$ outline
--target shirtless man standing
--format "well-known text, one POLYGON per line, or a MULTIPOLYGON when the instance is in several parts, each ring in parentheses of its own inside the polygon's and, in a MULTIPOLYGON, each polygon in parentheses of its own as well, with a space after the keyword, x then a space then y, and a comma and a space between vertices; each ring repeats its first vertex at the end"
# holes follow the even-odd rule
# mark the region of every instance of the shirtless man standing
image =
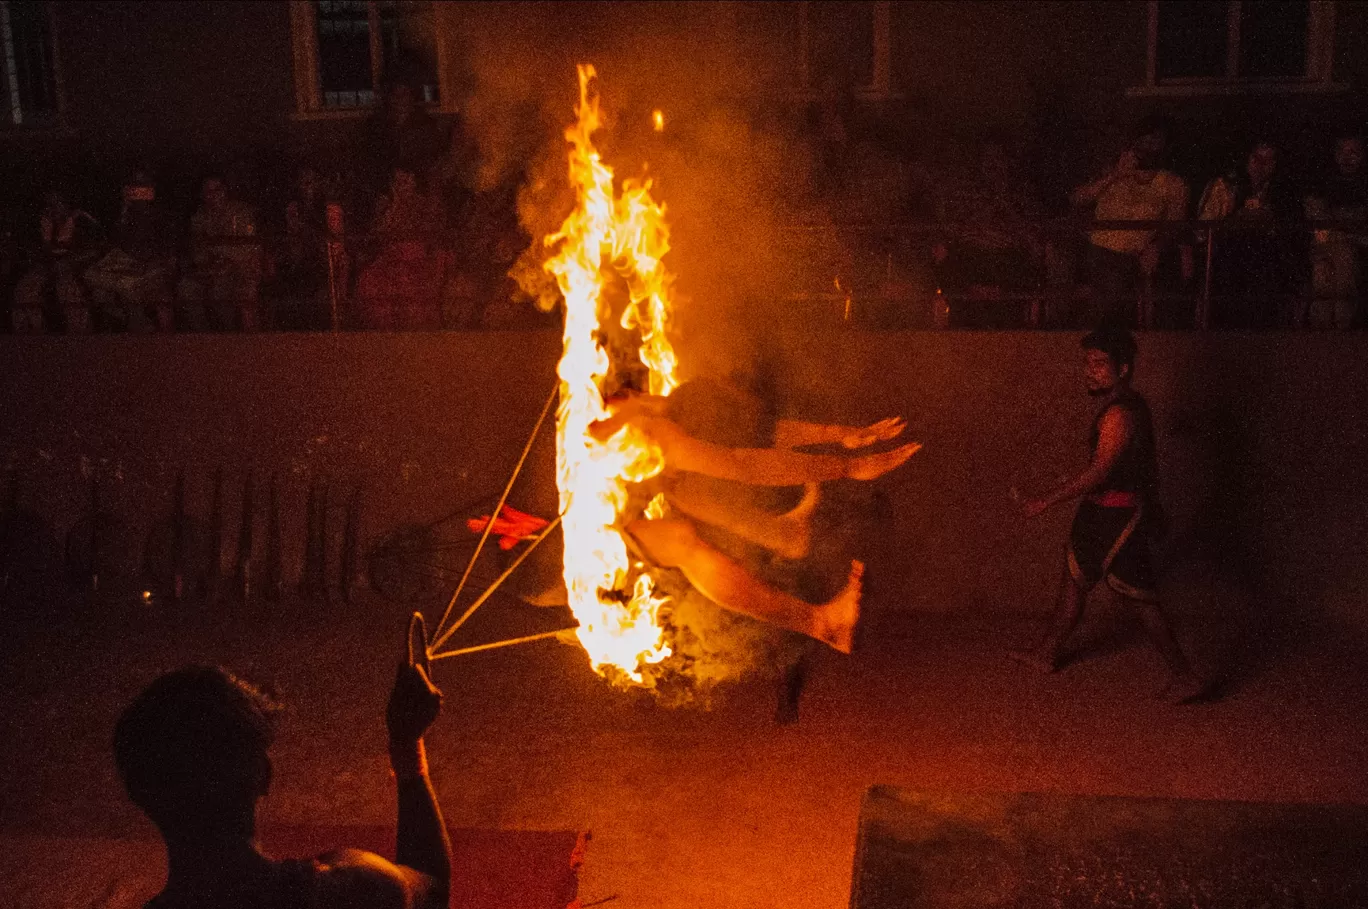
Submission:
POLYGON ((1154 430, 1148 404, 1130 385, 1137 343, 1127 330, 1104 327, 1083 338, 1087 392, 1101 402, 1093 426, 1091 463, 1081 474, 1051 493, 1023 504, 1024 515, 1032 519, 1055 505, 1082 497, 1072 526, 1057 610, 1045 639, 1035 649, 1011 652, 1014 660, 1051 673, 1064 664, 1066 641, 1079 624, 1088 592, 1103 580, 1139 614, 1149 639, 1166 664, 1171 679, 1161 695, 1176 703, 1191 703, 1205 694, 1205 685, 1192 668, 1160 606, 1150 548, 1158 523, 1158 470, 1154 430))

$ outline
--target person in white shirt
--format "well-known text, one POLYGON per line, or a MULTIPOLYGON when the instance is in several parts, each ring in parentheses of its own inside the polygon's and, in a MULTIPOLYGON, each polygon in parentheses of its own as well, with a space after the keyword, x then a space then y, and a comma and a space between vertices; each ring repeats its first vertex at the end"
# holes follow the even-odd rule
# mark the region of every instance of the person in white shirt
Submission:
MULTIPOLYGON (((1162 118, 1150 117, 1142 121, 1133 134, 1133 140, 1109 172, 1073 191, 1070 202, 1078 208, 1091 208, 1098 221, 1181 221, 1187 216, 1188 186, 1180 176, 1159 166, 1168 143, 1168 126, 1162 118)), ((1131 230, 1117 229, 1096 230, 1090 234, 1087 255, 1087 275, 1099 319, 1119 324, 1150 323, 1153 310, 1147 304, 1152 302, 1155 277, 1162 249, 1174 239, 1152 228, 1131 230)), ((1180 248, 1183 279, 1190 277, 1192 265, 1190 247, 1180 248)))

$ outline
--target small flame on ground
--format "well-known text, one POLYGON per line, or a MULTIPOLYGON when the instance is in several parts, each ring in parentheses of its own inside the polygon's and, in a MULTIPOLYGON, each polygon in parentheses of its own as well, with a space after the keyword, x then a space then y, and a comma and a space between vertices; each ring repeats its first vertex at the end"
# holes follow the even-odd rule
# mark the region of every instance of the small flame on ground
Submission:
POLYGON ((654 129, 657 132, 663 132, 665 127, 665 123, 663 111, 657 109, 652 114, 654 129))
MULTIPOLYGON (((650 394, 668 395, 677 385, 675 353, 665 333, 672 309, 670 294, 672 277, 660 261, 670 248, 663 206, 651 199, 651 181, 625 180, 618 192, 612 172, 593 145, 592 136, 601 124, 593 66, 579 66, 580 95, 576 123, 567 129, 570 181, 577 203, 558 231, 546 238, 546 246, 558 249, 544 266, 556 279, 565 299, 564 353, 559 364, 560 399, 557 417, 557 477, 565 545, 564 574, 571 609, 579 623, 577 635, 597 672, 612 665, 634 682, 644 683, 642 669, 671 655, 661 627, 660 610, 669 600, 658 593, 652 576, 630 554, 621 528, 635 516, 661 517, 665 505, 659 496, 634 516, 629 485, 647 480, 664 468, 660 450, 640 433, 628 426, 603 443, 590 438, 589 425, 609 415, 604 391, 611 374, 633 364, 614 363, 603 337, 610 306, 603 295, 610 280, 625 279, 630 300, 621 317, 621 327, 640 333, 639 362, 648 369, 650 394)), ((656 111, 656 129, 663 129, 663 113, 656 111)))

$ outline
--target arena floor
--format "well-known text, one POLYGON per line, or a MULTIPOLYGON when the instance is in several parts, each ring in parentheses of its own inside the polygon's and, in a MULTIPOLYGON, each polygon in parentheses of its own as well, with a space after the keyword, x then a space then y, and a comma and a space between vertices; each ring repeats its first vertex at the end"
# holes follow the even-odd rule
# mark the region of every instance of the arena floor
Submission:
MULTIPOLYGON (((447 705, 429 741, 434 778, 448 822, 456 826, 593 831, 579 890, 582 901, 628 907, 839 907, 848 904, 860 795, 874 783, 924 790, 1031 791, 1368 804, 1368 686, 1362 671, 1365 648, 1325 626, 1284 633, 1232 676, 1218 702, 1178 709, 1150 698, 1163 681, 1158 660, 1144 648, 1106 645, 1055 677, 1028 674, 1001 655, 1034 632, 1020 616, 898 615, 875 601, 856 657, 820 654, 796 726, 773 725, 774 688, 758 680, 727 693, 709 710, 671 709, 613 690, 592 674, 579 650, 549 641, 437 663, 447 705)), ((68 604, 60 608, 9 607, 0 620, 0 682, 7 707, 0 758, 0 836, 11 839, 145 838, 150 830, 120 792, 109 755, 108 739, 118 710, 157 672, 191 661, 219 662, 249 679, 271 683, 290 706, 275 751, 275 785, 263 811, 281 823, 357 824, 387 822, 394 816, 381 716, 402 633, 403 607, 370 600, 349 606, 223 607, 68 604)), ((493 607, 471 637, 521 631, 525 616, 493 607)), ((1115 624, 1105 612, 1084 631, 1101 641, 1115 624)), ((35 892, 36 882, 11 879, 0 891, 35 892)), ((9 863, 5 875, 39 874, 9 863)))

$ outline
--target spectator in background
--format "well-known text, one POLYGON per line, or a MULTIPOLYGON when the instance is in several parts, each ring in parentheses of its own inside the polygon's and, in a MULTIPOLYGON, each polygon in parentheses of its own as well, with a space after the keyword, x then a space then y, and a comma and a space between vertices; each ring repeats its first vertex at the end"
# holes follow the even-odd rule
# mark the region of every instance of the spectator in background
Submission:
POLYGON ((1035 226, 1041 216, 1037 195, 1000 143, 989 140, 980 150, 977 171, 973 178, 952 182, 939 206, 942 219, 952 225, 950 232, 932 248, 938 268, 938 286, 950 299, 950 324, 957 327, 988 328, 1021 327, 1026 304, 1020 301, 1004 303, 1002 297, 1026 295, 1040 287, 1045 245, 1035 226))
POLYGON ((85 272, 85 282, 91 290, 95 329, 141 331, 172 328, 173 280, 177 232, 173 218, 158 202, 155 184, 146 172, 136 172, 123 184, 121 213, 112 233, 112 248, 85 272))
POLYGON ((1293 299, 1303 270, 1297 266, 1299 239, 1286 231, 1278 231, 1296 219, 1301 208, 1281 177, 1279 149, 1269 141, 1256 141, 1250 148, 1241 169, 1213 180, 1205 190, 1198 209, 1198 220, 1226 222, 1230 228, 1206 238, 1215 244, 1212 255, 1212 295, 1216 322, 1220 327, 1262 329, 1290 324, 1293 299))
POLYGON ((284 227, 273 261, 270 296, 277 300, 276 327, 286 330, 322 330, 329 327, 326 203, 324 181, 313 168, 306 166, 297 169, 290 199, 284 207, 284 227))
POLYGON ((230 196, 225 180, 218 176, 208 176, 201 184, 201 204, 190 221, 190 267, 178 286, 183 318, 188 328, 199 329, 254 331, 260 327, 258 307, 261 276, 261 248, 257 240, 256 216, 249 205, 230 196))
POLYGON ((825 196, 837 195, 846 188, 849 178, 850 159, 853 144, 848 126, 854 107, 853 93, 839 73, 831 72, 823 81, 815 102, 809 112, 819 165, 818 172, 821 194, 825 196))
MULTIPOLYGON (((1312 296, 1307 320, 1314 327, 1333 327, 1342 329, 1361 325, 1364 317, 1364 277, 1365 251, 1368 247, 1368 230, 1357 232, 1335 229, 1315 231, 1312 255, 1312 296)), ((1361 222, 1368 228, 1368 176, 1364 168, 1364 140, 1360 135, 1341 137, 1334 147, 1334 174, 1306 199, 1305 211, 1308 218, 1361 222)))
POLYGON ((478 159, 478 150, 459 117, 450 123, 445 151, 433 166, 430 185, 440 200, 449 227, 460 230, 474 196, 475 172, 478 159))
POLYGON ((357 279, 356 296, 363 326, 371 330, 434 329, 441 326, 441 287, 446 268, 446 253, 439 239, 442 221, 439 206, 434 198, 424 193, 414 173, 397 168, 392 175, 389 191, 379 202, 372 232, 373 258, 359 270, 357 279))
POLYGON ((101 253, 104 240, 103 230, 93 216, 74 206, 63 190, 53 190, 47 194, 39 219, 39 247, 36 261, 15 286, 13 301, 13 327, 16 332, 60 331, 83 333, 90 330, 90 313, 82 278, 83 272, 101 253))
POLYGON ((517 198, 524 174, 516 173, 498 185, 473 195, 461 221, 461 239, 450 278, 444 289, 443 322, 449 328, 506 328, 520 325, 534 311, 525 302, 517 283, 509 274, 530 242, 518 221, 517 198))
MULTIPOLYGON (((1070 202, 1078 208, 1091 208, 1096 219, 1102 221, 1181 221, 1187 216, 1188 188, 1182 177, 1161 167, 1168 144, 1168 121, 1153 115, 1142 120, 1133 133, 1133 140, 1109 172, 1072 192, 1070 202)), ((1091 232, 1086 255, 1087 278, 1099 320, 1119 325, 1135 324, 1138 315, 1147 328, 1152 320, 1152 307, 1161 252, 1175 245, 1174 238, 1150 228, 1139 230, 1108 229, 1091 232)), ((1183 280, 1191 277, 1191 249, 1181 256, 1183 280)))
POLYGON ((392 174, 397 169, 426 178, 443 152, 443 134, 440 126, 421 104, 413 87, 403 80, 393 80, 384 85, 380 104, 365 124, 362 139, 362 159, 368 171, 367 180, 373 191, 379 194, 385 191, 392 174))

